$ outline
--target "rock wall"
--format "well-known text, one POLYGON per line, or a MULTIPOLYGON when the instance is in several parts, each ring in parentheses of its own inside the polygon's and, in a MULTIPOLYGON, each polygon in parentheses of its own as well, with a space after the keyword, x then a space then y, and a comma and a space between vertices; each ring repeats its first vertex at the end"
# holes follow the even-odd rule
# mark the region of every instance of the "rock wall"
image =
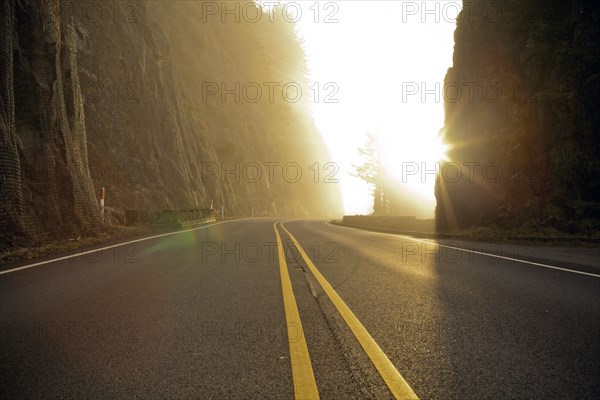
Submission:
MULTIPOLYGON (((0 151, 2 174, 0 215, 3 235, 41 236, 79 233, 99 224, 98 192, 106 187, 106 206, 118 209, 143 209, 150 210, 224 207, 228 215, 249 216, 323 217, 342 213, 337 186, 324 178, 336 167, 327 165, 328 154, 308 111, 309 94, 303 51, 294 34, 294 25, 277 18, 272 24, 266 15, 257 22, 242 18, 208 15, 205 2, 124 2, 10 1, 2 3, 2 88, 1 124, 3 142, 0 151), (302 97, 283 97, 281 88, 289 82, 303 89, 302 97), (257 99, 255 87, 264 90, 257 99), (277 88, 270 97, 268 87, 277 88)), ((247 12, 259 12, 253 2, 238 3, 247 12)))
POLYGON ((2 3, 1 50, 1 103, 0 127, 2 134, 0 153, 2 183, 0 187, 0 223, 3 235, 39 236, 45 233, 67 233, 85 231, 99 222, 98 206, 88 168, 87 139, 82 93, 80 89, 77 50, 77 35, 75 31, 71 4, 54 1, 34 2, 10 0, 2 3))
POLYGON ((598 231, 600 216, 600 131, 599 93, 600 85, 600 3, 586 0, 566 1, 521 0, 500 2, 486 0, 465 3, 456 28, 453 67, 449 69, 445 82, 445 140, 452 148, 449 161, 442 170, 441 179, 436 186, 436 220, 439 231, 474 227, 490 227, 528 231, 545 230, 576 233, 593 233, 598 231))

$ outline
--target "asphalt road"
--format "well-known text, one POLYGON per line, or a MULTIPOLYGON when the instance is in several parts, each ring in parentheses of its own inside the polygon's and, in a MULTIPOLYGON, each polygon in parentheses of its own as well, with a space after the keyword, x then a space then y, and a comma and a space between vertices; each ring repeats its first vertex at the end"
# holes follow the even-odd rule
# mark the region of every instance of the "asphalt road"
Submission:
POLYGON ((539 248, 424 240, 331 225, 320 221, 290 221, 278 227, 276 237, 273 219, 247 219, 227 222, 187 232, 171 234, 85 254, 78 251, 64 259, 29 267, 31 263, 0 267, 0 398, 234 398, 245 399, 314 397, 316 390, 322 399, 414 397, 428 399, 600 399, 600 249, 539 248))

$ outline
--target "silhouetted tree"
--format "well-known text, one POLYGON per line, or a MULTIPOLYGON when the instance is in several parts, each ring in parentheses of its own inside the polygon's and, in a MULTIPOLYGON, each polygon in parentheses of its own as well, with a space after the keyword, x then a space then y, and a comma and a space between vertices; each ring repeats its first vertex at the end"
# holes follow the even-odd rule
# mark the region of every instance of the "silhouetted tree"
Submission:
POLYGON ((367 183, 371 187, 374 200, 373 207, 373 215, 379 215, 385 213, 385 194, 383 189, 384 183, 384 173, 381 161, 377 138, 375 134, 369 132, 366 134, 367 138, 364 147, 358 148, 358 152, 363 159, 363 163, 359 165, 352 165, 356 169, 352 175, 361 179, 367 183))

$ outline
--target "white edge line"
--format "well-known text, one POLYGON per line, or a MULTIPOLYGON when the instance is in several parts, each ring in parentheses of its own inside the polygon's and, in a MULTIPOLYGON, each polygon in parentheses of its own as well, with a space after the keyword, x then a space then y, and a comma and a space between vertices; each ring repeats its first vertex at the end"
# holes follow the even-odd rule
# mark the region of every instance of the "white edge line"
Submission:
POLYGON ((472 253, 518 262, 542 267, 552 269, 578 274, 600 278, 600 274, 596 274, 592 273, 574 270, 550 265, 529 261, 514 258, 492 254, 488 253, 465 249, 463 248, 445 245, 439 243, 417 239, 409 236, 399 234, 380 232, 374 232, 386 235, 393 235, 397 237, 401 237, 407 239, 417 242, 437 245, 441 247, 449 248, 472 253))
POLYGON ((398 236, 414 241, 429 244, 433 244, 442 247, 454 249, 458 250, 482 255, 497 258, 518 262, 542 267, 568 272, 600 278, 600 274, 596 274, 592 273, 574 270, 550 265, 519 259, 487 253, 478 251, 465 249, 463 248, 445 245, 438 243, 422 240, 416 239, 408 236, 402 235, 398 236))
MULTIPOLYGON (((36 263, 18 267, 8 270, 0 271, 0 275, 6 274, 17 271, 31 268, 42 265, 73 258, 109 249, 130 244, 149 240, 162 237, 184 233, 198 230, 230 222, 232 221, 222 221, 220 222, 186 230, 167 233, 138 239, 113 245, 69 255, 49 260, 42 261, 36 263)), ((78 249, 72 249, 75 251, 78 249)))

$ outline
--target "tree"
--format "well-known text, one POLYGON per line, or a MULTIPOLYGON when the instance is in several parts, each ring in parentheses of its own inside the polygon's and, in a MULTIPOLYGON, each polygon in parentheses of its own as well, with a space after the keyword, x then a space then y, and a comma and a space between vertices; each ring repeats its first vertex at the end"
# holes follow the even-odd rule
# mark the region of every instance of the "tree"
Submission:
POLYGON ((371 187, 374 200, 373 211, 373 215, 379 215, 385 212, 385 195, 383 188, 384 174, 379 150, 377 136, 369 131, 366 135, 367 139, 364 147, 359 147, 358 151, 364 162, 360 165, 352 164, 356 171, 350 175, 360 178, 371 187))

